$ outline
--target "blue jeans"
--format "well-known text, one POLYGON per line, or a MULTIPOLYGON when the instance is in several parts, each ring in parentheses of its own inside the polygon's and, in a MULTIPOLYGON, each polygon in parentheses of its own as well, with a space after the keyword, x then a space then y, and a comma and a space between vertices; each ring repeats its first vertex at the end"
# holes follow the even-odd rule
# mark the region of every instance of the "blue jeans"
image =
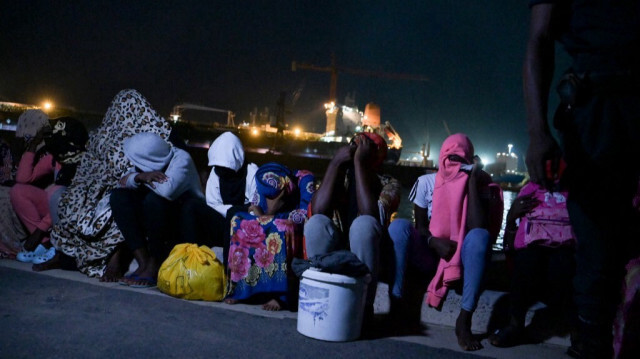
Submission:
MULTIPOLYGON (((438 259, 436 253, 426 246, 426 241, 422 240, 410 221, 403 219, 398 219, 393 221, 389 227, 389 234, 393 243, 395 262, 395 275, 391 285, 391 295, 400 298, 403 294, 403 281, 408 262, 415 266, 427 268, 434 267, 438 259)), ((461 258, 463 266, 463 290, 461 308, 472 313, 476 309, 484 277, 485 268, 491 256, 490 243, 490 235, 486 229, 475 228, 469 231, 465 237, 461 251, 461 258)), ((423 270, 424 273, 433 272, 430 270, 423 270)))
POLYGON ((463 289, 461 307, 464 311, 472 312, 476 309, 484 278, 485 269, 491 255, 490 244, 490 237, 489 233, 486 229, 476 228, 469 231, 465 237, 461 252, 461 257, 463 268, 463 289))

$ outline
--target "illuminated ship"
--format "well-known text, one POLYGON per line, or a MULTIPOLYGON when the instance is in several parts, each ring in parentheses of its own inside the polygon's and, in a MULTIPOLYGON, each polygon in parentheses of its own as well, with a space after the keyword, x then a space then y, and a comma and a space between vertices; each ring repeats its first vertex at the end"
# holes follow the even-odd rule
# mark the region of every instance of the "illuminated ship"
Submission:
POLYGON ((331 159, 339 147, 347 145, 356 132, 376 132, 388 142, 387 164, 397 164, 402 151, 402 139, 387 120, 383 125, 380 120, 380 107, 370 102, 362 113, 356 106, 339 106, 332 102, 325 105, 326 123, 326 131, 322 133, 305 132, 298 128, 281 128, 280 133, 272 116, 261 116, 253 111, 250 122, 235 123, 235 113, 231 111, 191 104, 182 104, 174 106, 170 118, 176 131, 190 147, 207 148, 218 135, 226 131, 234 132, 242 141, 248 153, 270 154, 323 159, 331 159), (212 115, 212 113, 226 114, 226 123, 218 116, 212 115))

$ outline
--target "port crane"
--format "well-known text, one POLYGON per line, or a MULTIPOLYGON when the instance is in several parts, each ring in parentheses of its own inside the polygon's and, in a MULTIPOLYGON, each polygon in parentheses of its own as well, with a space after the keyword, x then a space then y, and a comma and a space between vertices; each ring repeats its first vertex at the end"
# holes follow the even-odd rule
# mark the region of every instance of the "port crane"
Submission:
POLYGON ((430 81, 427 77, 416 75, 400 73, 390 73, 350 68, 336 65, 335 53, 331 55, 331 64, 328 66, 319 66, 307 63, 299 63, 295 61, 292 61, 292 71, 305 70, 325 72, 329 72, 331 76, 330 85, 329 102, 337 103, 337 89, 338 73, 341 72, 360 76, 402 80, 421 81, 430 81))

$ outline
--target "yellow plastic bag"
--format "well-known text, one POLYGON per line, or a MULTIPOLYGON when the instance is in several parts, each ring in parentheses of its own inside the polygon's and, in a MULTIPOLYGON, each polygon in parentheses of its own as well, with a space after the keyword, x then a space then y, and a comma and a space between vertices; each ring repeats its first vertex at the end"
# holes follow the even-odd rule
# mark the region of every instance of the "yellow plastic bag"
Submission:
POLYGON ((168 257, 161 266, 158 273, 157 285, 160 291, 169 295, 179 298, 193 300, 220 301, 224 298, 226 284, 224 266, 216 257, 215 253, 209 248, 205 246, 198 247, 196 244, 184 243, 175 246, 168 257))

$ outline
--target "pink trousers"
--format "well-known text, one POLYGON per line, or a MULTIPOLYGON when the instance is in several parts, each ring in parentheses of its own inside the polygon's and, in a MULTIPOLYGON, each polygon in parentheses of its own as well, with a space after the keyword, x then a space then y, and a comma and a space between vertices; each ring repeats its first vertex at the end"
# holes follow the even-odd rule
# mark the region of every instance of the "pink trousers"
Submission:
MULTIPOLYGON (((46 232, 51 229, 52 222, 49 207, 49 198, 60 186, 56 185, 52 185, 44 189, 39 188, 28 184, 15 184, 11 189, 10 194, 10 198, 14 211, 30 233, 32 233, 37 229, 46 232)), ((42 242, 46 242, 49 240, 48 235, 42 242)))

